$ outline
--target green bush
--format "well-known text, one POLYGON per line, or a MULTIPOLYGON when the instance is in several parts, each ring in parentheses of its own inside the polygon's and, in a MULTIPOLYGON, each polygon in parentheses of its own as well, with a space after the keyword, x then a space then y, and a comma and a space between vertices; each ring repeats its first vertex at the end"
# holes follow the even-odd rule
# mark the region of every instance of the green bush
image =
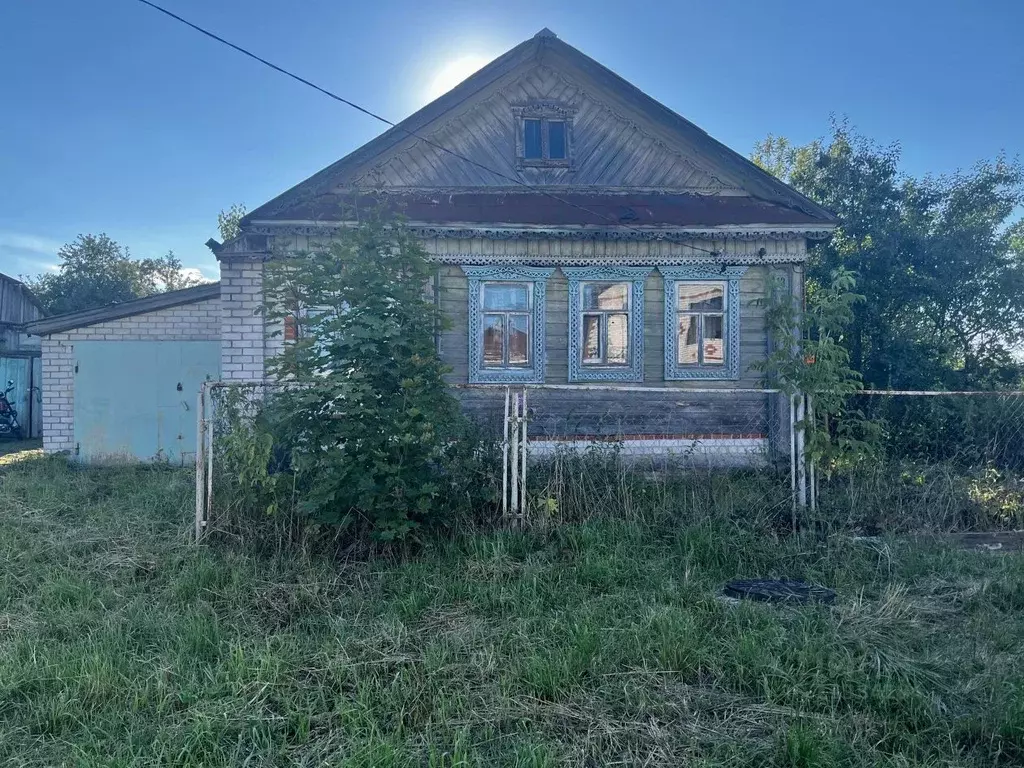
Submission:
POLYGON ((468 512, 485 508, 493 499, 493 453, 466 419, 443 379, 445 371, 435 349, 435 332, 444 319, 425 291, 433 272, 420 243, 397 221, 371 215, 354 228, 342 230, 327 246, 267 265, 265 289, 269 319, 296 324, 298 338, 285 341, 281 354, 269 362, 269 372, 275 384, 258 393, 238 393, 221 451, 229 482, 249 506, 279 514, 285 500, 305 518, 385 541, 403 540, 423 525, 449 524, 468 512))

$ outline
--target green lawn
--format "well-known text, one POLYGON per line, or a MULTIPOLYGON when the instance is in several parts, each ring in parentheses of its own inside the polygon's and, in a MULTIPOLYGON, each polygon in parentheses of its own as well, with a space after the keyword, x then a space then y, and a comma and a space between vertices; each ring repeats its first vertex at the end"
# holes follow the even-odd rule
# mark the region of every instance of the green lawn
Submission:
POLYGON ((187 543, 194 495, 188 473, 163 469, 72 469, 61 462, 34 458, 0 467, 0 765, 137 766, 737 766, 1020 765, 1024 757, 1024 557, 969 553, 909 539, 869 545, 843 537, 779 539, 767 531, 722 519, 598 520, 533 533, 491 532, 427 544, 411 558, 347 562, 324 555, 268 554, 225 541, 200 547, 187 543), (841 597, 835 607, 783 607, 722 601, 717 595, 726 579, 764 575, 803 577, 837 588, 841 597))

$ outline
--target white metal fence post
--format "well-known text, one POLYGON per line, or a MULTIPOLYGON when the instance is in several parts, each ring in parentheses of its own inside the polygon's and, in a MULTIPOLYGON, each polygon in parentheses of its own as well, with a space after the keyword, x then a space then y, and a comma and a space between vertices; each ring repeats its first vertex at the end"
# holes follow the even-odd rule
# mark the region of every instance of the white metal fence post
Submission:
POLYGON ((806 396, 801 393, 796 396, 796 443, 797 465, 797 504, 802 509, 807 507, 807 469, 805 445, 805 436, 806 396))
POLYGON ((207 485, 206 471, 207 467, 206 446, 206 431, 207 427, 205 413, 206 388, 204 383, 197 396, 197 416, 196 485, 196 495, 194 540, 197 544, 202 539, 204 524, 204 512, 206 508, 206 501, 205 497, 207 485))
POLYGON ((518 393, 512 393, 512 424, 511 441, 509 450, 510 456, 510 466, 509 473, 511 477, 510 498, 510 513, 513 519, 517 519, 520 513, 519 494, 520 469, 519 465, 521 421, 519 413, 520 405, 520 398, 518 393))
MULTIPOLYGON (((807 456, 809 466, 810 504, 810 508, 812 512, 817 511, 817 480, 815 463, 813 453, 807 456)), ((811 426, 812 434, 815 427, 813 397, 807 394, 807 401, 806 422, 811 426)))
POLYGON ((522 421, 521 458, 521 477, 520 490, 522 498, 521 508, 521 512, 524 522, 527 512, 527 488, 526 484, 528 452, 528 422, 527 399, 527 389, 524 387, 522 395, 522 421))
POLYGON ((510 406, 510 397, 511 393, 510 388, 506 387, 505 393, 502 448, 502 466, 503 470, 502 483, 502 516, 505 517, 508 513, 508 493, 509 479, 508 475, 509 453, 509 428, 510 406))
POLYGON ((797 507, 797 463, 796 420, 796 399, 797 395, 793 394, 788 398, 789 406, 790 448, 789 454, 790 458, 790 486, 793 521, 795 527, 797 507))

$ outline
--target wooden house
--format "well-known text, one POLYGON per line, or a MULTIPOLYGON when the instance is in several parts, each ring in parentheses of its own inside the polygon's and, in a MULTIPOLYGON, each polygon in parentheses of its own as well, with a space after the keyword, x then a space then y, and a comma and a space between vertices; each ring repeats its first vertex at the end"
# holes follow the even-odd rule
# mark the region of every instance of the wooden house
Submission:
MULTIPOLYGON (((264 320, 263 265, 285 253, 298 256, 352 223, 352 201, 400 209, 436 265, 435 298, 452 323, 438 337, 438 349, 451 370, 450 381, 468 410, 484 421, 500 421, 505 387, 530 387, 531 433, 540 442, 618 439, 654 450, 759 450, 772 444, 773 425, 781 421, 754 365, 770 350, 762 300, 775 285, 800 300, 809 241, 829 236, 837 223, 833 215, 545 29, 503 55, 393 128, 245 216, 238 238, 212 246, 220 263, 219 297, 195 296, 195 310, 212 307, 220 314, 217 329, 204 327, 204 341, 216 332, 220 351, 218 371, 208 364, 205 374, 239 382, 265 379, 267 359, 279 351, 284 335, 264 320)), ((50 408, 61 429, 46 441, 48 450, 75 448, 75 398, 54 396, 50 408)), ((51 338, 55 370, 65 374, 75 365, 75 340, 51 338)), ((130 377, 105 389, 114 404, 130 377)))

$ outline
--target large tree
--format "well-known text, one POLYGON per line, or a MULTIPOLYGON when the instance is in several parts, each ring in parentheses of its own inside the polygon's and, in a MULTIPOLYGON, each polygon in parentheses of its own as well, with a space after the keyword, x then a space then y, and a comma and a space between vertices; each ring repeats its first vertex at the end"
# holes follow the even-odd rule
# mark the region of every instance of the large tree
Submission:
POLYGON ((161 258, 133 259, 128 249, 104 234, 96 235, 78 235, 74 242, 64 245, 58 252, 59 263, 56 271, 37 276, 34 280, 29 280, 28 285, 49 314, 60 314, 128 301, 164 291, 179 289, 199 284, 199 278, 184 271, 180 260, 172 251, 161 258))
POLYGON ((1011 221, 1016 207, 1024 200, 1024 168, 1002 158, 948 176, 913 178, 899 172, 899 146, 881 147, 852 132, 845 124, 833 124, 831 138, 795 148, 785 139, 771 136, 757 145, 752 159, 808 196, 834 211, 842 222, 833 237, 813 247, 808 272, 811 290, 826 283, 835 269, 842 267, 854 273, 866 301, 857 305, 844 342, 849 348, 852 366, 862 374, 868 387, 921 388, 966 388, 1020 383, 1021 365, 1012 352, 1024 339, 1024 227, 1011 221))

